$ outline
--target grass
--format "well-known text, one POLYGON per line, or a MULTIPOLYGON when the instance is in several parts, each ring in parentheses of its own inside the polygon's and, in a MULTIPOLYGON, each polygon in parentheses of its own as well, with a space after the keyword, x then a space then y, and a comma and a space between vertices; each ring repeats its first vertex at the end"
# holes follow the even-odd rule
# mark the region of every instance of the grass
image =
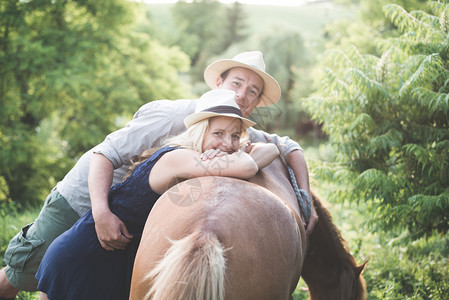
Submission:
POLYGON ((10 239, 21 230, 21 228, 27 224, 32 222, 37 216, 39 214, 40 208, 30 209, 20 214, 17 207, 11 203, 6 203, 0 202, 0 253, 4 253, 8 244, 10 239))

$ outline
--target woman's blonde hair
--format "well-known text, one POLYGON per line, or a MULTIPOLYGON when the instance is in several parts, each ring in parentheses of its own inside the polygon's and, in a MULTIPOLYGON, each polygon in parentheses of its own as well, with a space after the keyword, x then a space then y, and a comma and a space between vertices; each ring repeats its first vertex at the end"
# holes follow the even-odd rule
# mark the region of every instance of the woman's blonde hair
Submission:
MULTIPOLYGON (((136 158, 131 160, 131 165, 127 172, 125 179, 131 175, 136 167, 141 163, 146 160, 158 150, 161 148, 166 146, 179 147, 186 149, 190 149, 200 153, 204 152, 203 151, 202 146, 204 138, 206 133, 209 128, 210 120, 216 117, 214 117, 202 120, 188 127, 186 131, 178 135, 166 138, 161 144, 163 146, 149 149, 143 151, 141 155, 136 158)), ((246 130, 243 130, 243 126, 241 126, 241 133, 240 146, 249 139, 246 130)))
POLYGON ((209 121, 213 118, 209 118, 200 121, 194 124, 187 128, 188 129, 179 135, 167 138, 164 142, 164 146, 180 147, 193 150, 202 153, 203 151, 202 146, 205 134, 209 128, 209 121))

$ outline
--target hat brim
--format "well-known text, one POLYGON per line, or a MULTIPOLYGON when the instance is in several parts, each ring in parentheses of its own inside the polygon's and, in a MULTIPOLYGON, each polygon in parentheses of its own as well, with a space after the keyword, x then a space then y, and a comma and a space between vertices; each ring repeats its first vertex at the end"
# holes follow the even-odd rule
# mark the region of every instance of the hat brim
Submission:
POLYGON ((224 59, 215 62, 209 65, 206 69, 204 73, 204 78, 206 83, 210 88, 215 89, 216 87, 216 81, 219 76, 226 71, 232 68, 241 67, 249 69, 255 72, 260 76, 261 76, 264 82, 264 87, 260 102, 257 107, 264 107, 272 105, 276 103, 280 98, 281 94, 281 90, 279 85, 277 81, 267 73, 249 65, 230 59, 224 59))
POLYGON ((184 119, 184 123, 187 128, 196 123, 203 120, 213 117, 230 117, 242 120, 243 130, 245 130, 250 127, 255 125, 256 123, 250 120, 231 113, 229 114, 224 113, 204 112, 197 112, 199 113, 195 113, 188 116, 184 119))

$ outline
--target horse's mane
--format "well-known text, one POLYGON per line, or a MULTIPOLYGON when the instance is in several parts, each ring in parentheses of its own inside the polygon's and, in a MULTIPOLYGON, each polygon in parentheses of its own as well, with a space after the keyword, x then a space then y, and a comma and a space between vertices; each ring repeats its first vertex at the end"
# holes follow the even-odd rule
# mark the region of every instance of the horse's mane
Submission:
POLYGON ((318 217, 318 221, 312 233, 309 238, 308 251, 306 256, 302 274, 303 278, 309 286, 314 286, 319 280, 322 285, 323 275, 319 270, 320 267, 335 271, 339 270, 340 274, 328 274, 324 276, 330 276, 334 275, 340 277, 340 285, 341 299, 350 299, 351 292, 355 292, 357 299, 362 299, 366 298, 366 291, 365 282, 361 274, 366 262, 359 266, 354 258, 351 254, 347 243, 342 237, 339 231, 333 222, 331 214, 323 205, 317 196, 312 193, 313 202, 318 217))
MULTIPOLYGON (((366 262, 358 267, 355 258, 351 254, 347 243, 342 237, 338 229, 332 219, 330 212, 325 208, 317 195, 311 192, 311 196, 314 207, 318 217, 318 221, 309 237, 308 244, 308 252, 304 261, 302 276, 309 286, 316 284, 317 289, 321 289, 324 283, 328 280, 328 284, 340 283, 340 299, 351 299, 351 295, 356 295, 356 299, 366 299, 366 291, 365 282, 361 274, 366 262), (321 265, 322 269, 316 267, 321 265)), ((262 180, 258 182, 269 188, 274 190, 279 189, 284 190, 291 187, 290 181, 287 170, 287 162, 281 157, 262 170, 262 180)))
POLYGON ((320 239, 322 242, 327 241, 335 241, 332 243, 328 243, 329 248, 326 249, 331 249, 339 258, 347 260, 350 263, 354 265, 356 264, 355 260, 351 254, 347 242, 343 239, 339 230, 335 225, 333 221, 332 217, 330 213, 323 205, 317 196, 313 193, 314 206, 318 216, 319 216, 319 227, 323 227, 323 234, 329 235, 327 239, 320 239))

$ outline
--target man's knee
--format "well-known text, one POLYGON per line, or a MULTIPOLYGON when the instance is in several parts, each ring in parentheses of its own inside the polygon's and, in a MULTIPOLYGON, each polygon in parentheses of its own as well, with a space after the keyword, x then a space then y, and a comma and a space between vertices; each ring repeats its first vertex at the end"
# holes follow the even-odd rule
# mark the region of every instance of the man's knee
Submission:
POLYGON ((4 270, 8 281, 15 288, 27 291, 36 291, 37 282, 34 276, 37 270, 48 245, 45 245, 45 241, 36 231, 32 223, 22 228, 22 229, 10 242, 5 252, 5 256, 4 258, 7 265, 4 270))
POLYGON ((72 226, 76 222, 79 217, 55 188, 47 199, 39 215, 33 224, 31 223, 22 228, 20 232, 11 240, 5 253, 5 262, 7 266, 5 270, 6 277, 12 286, 18 289, 28 291, 35 291, 37 286, 37 281, 35 275, 42 259, 47 249, 54 239, 72 226))

